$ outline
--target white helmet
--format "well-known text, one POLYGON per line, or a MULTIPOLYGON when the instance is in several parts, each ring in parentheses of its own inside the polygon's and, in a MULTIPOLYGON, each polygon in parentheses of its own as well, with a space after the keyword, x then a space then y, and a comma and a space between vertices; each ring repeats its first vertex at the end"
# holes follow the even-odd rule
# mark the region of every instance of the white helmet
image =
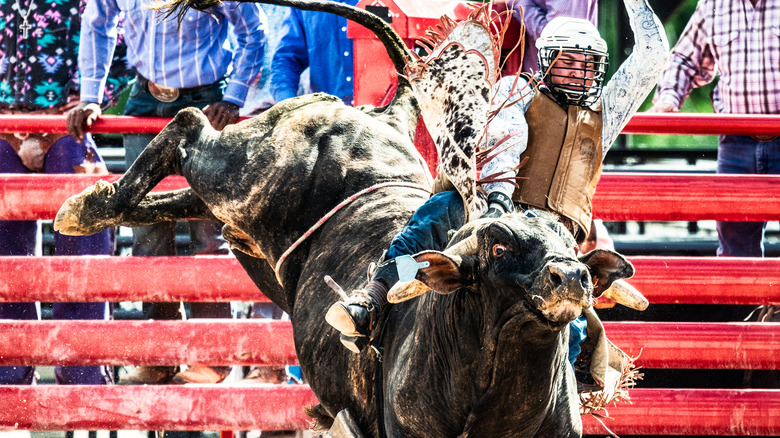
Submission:
POLYGON ((545 26, 536 42, 536 46, 539 52, 538 58, 540 69, 544 77, 545 83, 559 102, 570 105, 589 106, 597 101, 601 93, 608 63, 607 45, 595 26, 589 21, 584 19, 565 17, 556 17, 545 26), (570 84, 565 87, 553 83, 551 76, 561 76, 551 74, 551 67, 561 52, 580 54, 584 55, 588 62, 583 63, 584 67, 579 68, 588 79, 587 83, 576 86, 570 84))

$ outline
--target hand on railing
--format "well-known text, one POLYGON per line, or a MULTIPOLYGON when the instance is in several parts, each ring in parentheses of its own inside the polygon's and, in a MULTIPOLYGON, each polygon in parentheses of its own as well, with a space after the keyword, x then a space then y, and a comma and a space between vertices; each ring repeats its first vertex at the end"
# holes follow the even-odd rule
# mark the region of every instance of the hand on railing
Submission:
POLYGON ((66 114, 67 126, 67 130, 69 134, 76 138, 79 142, 83 142, 84 133, 90 129, 95 121, 102 115, 102 111, 97 103, 81 102, 66 114))

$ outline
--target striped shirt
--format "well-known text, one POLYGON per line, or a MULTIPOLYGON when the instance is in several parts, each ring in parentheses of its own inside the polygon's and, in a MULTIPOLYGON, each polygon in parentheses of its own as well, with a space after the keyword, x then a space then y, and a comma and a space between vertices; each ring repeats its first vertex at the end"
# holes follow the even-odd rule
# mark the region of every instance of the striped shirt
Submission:
POLYGON ((521 13, 520 8, 522 8, 522 17, 526 30, 525 45, 526 49, 523 56, 523 72, 539 72, 538 61, 538 50, 536 46, 536 42, 545 26, 553 19, 557 17, 570 17, 586 19, 597 26, 598 10, 598 0, 507 0, 508 7, 515 10, 514 16, 517 21, 521 21, 521 13))
POLYGON ((750 0, 701 0, 673 50, 671 63, 659 80, 655 101, 670 104, 679 108, 692 89, 710 83, 717 74, 719 78, 713 97, 713 105, 716 112, 742 114, 780 114, 780 0, 757 0, 755 7, 750 0))
POLYGON ((141 76, 166 87, 186 88, 215 83, 227 74, 233 60, 232 69, 223 100, 243 106, 249 86, 261 72, 265 39, 266 17, 259 5, 251 3, 224 2, 209 9, 206 13, 193 10, 188 10, 180 26, 174 17, 162 21, 157 11, 149 8, 158 0, 90 0, 82 18, 79 66, 81 73, 81 100, 87 102, 100 102, 117 35, 117 23, 120 13, 124 13, 125 40, 128 47, 128 59, 141 76), (234 51, 227 48, 229 22, 233 24, 237 43, 234 51))

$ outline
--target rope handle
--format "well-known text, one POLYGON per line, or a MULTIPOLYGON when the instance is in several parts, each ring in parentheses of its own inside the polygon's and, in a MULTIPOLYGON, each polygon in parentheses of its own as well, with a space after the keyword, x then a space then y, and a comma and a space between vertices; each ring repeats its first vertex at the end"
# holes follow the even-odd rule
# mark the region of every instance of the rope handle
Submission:
POLYGON ((280 270, 283 263, 290 254, 304 241, 319 228, 338 211, 345 206, 360 197, 375 190, 387 187, 406 187, 421 190, 430 193, 429 189, 419 184, 407 182, 390 181, 382 183, 375 184, 360 191, 343 200, 319 220, 305 233, 292 244, 281 256, 274 267, 274 271, 278 282, 282 285, 280 274, 280 270))

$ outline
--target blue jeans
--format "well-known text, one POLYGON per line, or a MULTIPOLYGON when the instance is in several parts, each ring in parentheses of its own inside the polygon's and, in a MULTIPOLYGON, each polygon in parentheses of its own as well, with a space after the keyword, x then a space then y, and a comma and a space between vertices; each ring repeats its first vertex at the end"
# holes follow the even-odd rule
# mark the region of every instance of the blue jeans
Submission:
MULTIPOLYGON (((392 241, 387 253, 387 259, 392 259, 402 255, 411 255, 426 250, 433 250, 442 251, 446 246, 449 240, 449 230, 459 230, 464 224, 464 206, 461 198, 457 191, 446 191, 434 195, 419 208, 415 212, 407 224, 392 241)), ((580 344, 585 340, 587 322, 583 315, 569 324, 569 360, 573 367, 581 348, 580 344)))
POLYGON ((402 255, 411 255, 426 250, 433 250, 442 251, 446 246, 449 240, 448 231, 457 230, 464 225, 464 208, 463 203, 457 191, 446 191, 434 195, 430 198, 419 208, 415 212, 406 225, 396 236, 392 241, 387 253, 387 258, 392 259, 402 255))
MULTIPOLYGON (((64 137, 54 143, 46 154, 43 171, 48 174, 75 174, 74 167, 82 164, 88 156, 94 157, 94 163, 102 163, 91 136, 87 133, 83 143, 79 143, 71 136, 64 137)), ((35 221, 0 221, 0 256, 29 256, 35 253, 37 226, 35 221)), ((109 255, 113 253, 113 230, 106 230, 90 236, 67 236, 54 232, 55 255, 109 255)), ((52 318, 58 320, 85 319, 95 320, 109 319, 109 308, 107 303, 53 303, 52 318)), ((109 380, 105 367, 93 366, 56 366, 55 371, 56 382, 60 384, 105 384, 109 380)), ((22 303, 0 303, 0 319, 29 320, 36 320, 40 318, 39 304, 32 302, 22 303)), ((0 140, 0 173, 16 173, 29 174, 34 172, 24 166, 21 160, 8 142, 0 140)), ((0 367, 0 384, 29 384, 33 381, 34 367, 29 366, 0 367)), ((93 275, 105 275, 96 271, 93 275)))
MULTIPOLYGON (((163 117, 173 117, 182 109, 189 107, 203 108, 222 99, 226 82, 222 81, 200 88, 193 92, 181 95, 178 99, 172 102, 160 102, 136 81, 132 89, 124 111, 124 115, 163 117)), ((175 221, 133 228, 133 256, 176 256, 175 233, 175 221)), ((227 249, 223 247, 224 241, 221 237, 219 226, 211 221, 189 221, 191 242, 190 247, 193 254, 227 254, 227 249)), ((190 315, 195 318, 232 318, 230 303, 189 303, 190 315)), ((125 152, 125 164, 128 169, 147 145, 154 139, 155 135, 134 135, 124 135, 123 141, 125 152)), ((179 303, 143 303, 145 317, 153 319, 179 319, 179 303)))
MULTIPOLYGON (((725 135, 720 137, 718 153, 717 172, 727 174, 780 174, 780 138, 770 142, 759 142, 748 136, 725 135)), ((748 222, 718 221, 717 226, 719 241, 717 256, 755 257, 764 257, 764 235, 767 222, 748 222)))

